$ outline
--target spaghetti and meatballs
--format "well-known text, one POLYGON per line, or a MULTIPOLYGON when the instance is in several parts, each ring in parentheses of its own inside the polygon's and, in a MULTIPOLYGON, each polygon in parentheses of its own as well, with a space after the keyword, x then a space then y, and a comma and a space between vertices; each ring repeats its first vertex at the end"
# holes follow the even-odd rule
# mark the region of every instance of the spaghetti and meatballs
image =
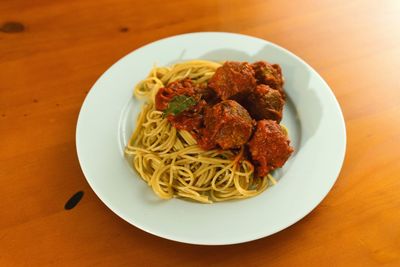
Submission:
POLYGON ((146 102, 138 119, 136 128, 126 147, 126 153, 130 158, 134 168, 160 198, 167 199, 174 197, 181 197, 205 203, 250 197, 259 194, 275 181, 270 172, 283 166, 293 151, 285 128, 279 124, 281 120, 286 97, 283 87, 284 81, 280 66, 263 61, 253 63, 229 61, 222 63, 198 60, 176 64, 171 67, 153 68, 148 77, 136 86, 134 94, 136 98, 145 98, 146 102))

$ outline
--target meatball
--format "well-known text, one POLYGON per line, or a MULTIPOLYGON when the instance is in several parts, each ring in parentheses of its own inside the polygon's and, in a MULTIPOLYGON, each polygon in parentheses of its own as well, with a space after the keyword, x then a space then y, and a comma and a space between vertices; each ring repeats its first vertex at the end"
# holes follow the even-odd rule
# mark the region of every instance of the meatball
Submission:
POLYGON ((245 144, 249 139, 251 135, 253 126, 253 122, 247 110, 234 100, 224 100, 206 111, 204 120, 205 126, 203 133, 203 137, 200 143, 201 148, 209 150, 219 145, 223 149, 237 148, 245 144))
POLYGON ((196 89, 194 85, 190 79, 183 79, 185 80, 181 80, 173 82, 169 84, 165 87, 159 89, 156 95, 155 100, 155 106, 157 110, 161 110, 162 111, 168 108, 168 104, 175 96, 180 95, 192 96, 195 95, 196 89))
POLYGON ((260 62, 256 62, 251 65, 255 73, 256 81, 257 79, 257 84, 264 84, 269 86, 274 89, 279 90, 279 91, 282 95, 283 99, 285 96, 283 89, 283 83, 284 83, 281 69, 279 65, 277 64, 270 64, 264 61, 258 61, 260 62))
POLYGON ((285 103, 281 95, 278 90, 273 89, 267 85, 262 84, 257 86, 255 90, 251 93, 249 95, 244 103, 244 105, 250 114, 253 119, 260 120, 265 119, 274 120, 279 123, 282 118, 282 112, 284 104, 285 103))
POLYGON ((218 68, 208 84, 217 94, 222 100, 231 99, 238 99, 252 91, 256 85, 255 73, 250 64, 246 62, 230 62, 228 61, 218 68))
POLYGON ((252 160, 256 168, 256 175, 259 177, 263 177, 273 170, 282 167, 293 151, 293 149, 289 144, 290 142, 280 126, 276 121, 270 120, 261 120, 257 122, 256 130, 248 144, 248 145, 252 160))

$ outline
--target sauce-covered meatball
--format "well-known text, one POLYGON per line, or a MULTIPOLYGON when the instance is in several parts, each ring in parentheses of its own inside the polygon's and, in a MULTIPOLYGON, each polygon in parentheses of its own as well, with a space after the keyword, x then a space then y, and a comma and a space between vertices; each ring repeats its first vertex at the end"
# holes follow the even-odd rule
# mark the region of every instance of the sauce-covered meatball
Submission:
POLYGON ((255 90, 250 94, 244 102, 244 105, 250 114, 253 119, 260 120, 265 119, 274 120, 279 123, 282 118, 282 112, 284 104, 285 103, 281 95, 278 90, 273 89, 267 85, 262 84, 257 86, 255 90))
POLYGON ((256 168, 256 175, 259 177, 263 177, 273 170, 282 167, 293 151, 293 149, 289 144, 290 142, 280 126, 276 121, 270 120, 261 120, 257 122, 256 130, 248 144, 248 145, 252 160, 256 168))
POLYGON ((251 65, 255 73, 256 81, 257 79, 257 84, 264 84, 269 86, 273 89, 279 90, 279 91, 284 99, 285 99, 285 95, 283 89, 283 82, 284 84, 281 68, 278 64, 270 64, 264 61, 258 61, 260 62, 256 62, 251 65))
POLYGON ((222 100, 231 99, 238 99, 252 91, 256 85, 255 73, 250 64, 246 62, 230 62, 228 61, 218 68, 209 83, 209 87, 213 89, 222 100))
POLYGON ((204 120, 205 126, 203 133, 203 138, 199 144, 203 149, 210 150, 218 145, 223 149, 237 148, 245 144, 249 139, 252 132, 253 122, 247 110, 234 100, 225 100, 215 105, 206 111, 204 120))

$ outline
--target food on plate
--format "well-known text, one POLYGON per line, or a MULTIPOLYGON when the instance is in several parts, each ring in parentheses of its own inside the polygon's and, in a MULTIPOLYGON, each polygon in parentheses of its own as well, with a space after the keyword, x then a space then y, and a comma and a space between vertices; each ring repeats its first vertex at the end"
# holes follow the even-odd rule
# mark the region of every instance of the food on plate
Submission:
POLYGON ((204 119, 204 128, 200 139, 199 146, 207 150, 214 148, 218 145, 221 149, 230 149, 239 148, 247 143, 252 133, 253 123, 252 119, 246 109, 234 100, 224 100, 207 109, 204 119))
POLYGON ((283 88, 284 81, 281 68, 278 64, 271 64, 267 62, 263 61, 259 61, 257 62, 256 62, 251 65, 255 73, 255 76, 258 84, 264 84, 269 86, 274 89, 278 90, 282 95, 283 98, 285 98, 285 94, 283 88))
POLYGON ((290 145, 284 129, 275 121, 271 120, 261 120, 257 122, 255 131, 251 139, 248 144, 251 157, 256 167, 256 175, 263 177, 271 171, 283 166, 293 151, 293 149, 290 145))
POLYGON ((280 120, 281 122, 283 109, 285 102, 281 94, 278 90, 273 89, 267 85, 260 84, 252 91, 244 101, 244 105, 253 118, 256 120, 268 119, 277 121, 279 124, 280 120))
POLYGON ((280 66, 262 61, 254 63, 227 61, 223 63, 201 60, 195 60, 176 64, 170 67, 154 67, 147 78, 137 84, 134 93, 135 98, 145 99, 145 103, 137 121, 136 128, 127 145, 125 151, 134 168, 160 198, 167 199, 178 197, 205 203, 252 197, 264 191, 267 187, 276 182, 270 172, 283 166, 293 152, 286 129, 279 124, 286 98, 283 88, 284 82, 280 66))
POLYGON ((240 98, 246 94, 252 92, 256 85, 255 73, 253 69, 249 63, 245 62, 230 62, 228 61, 219 68, 217 69, 215 73, 210 80, 209 87, 213 89, 222 100, 240 98))

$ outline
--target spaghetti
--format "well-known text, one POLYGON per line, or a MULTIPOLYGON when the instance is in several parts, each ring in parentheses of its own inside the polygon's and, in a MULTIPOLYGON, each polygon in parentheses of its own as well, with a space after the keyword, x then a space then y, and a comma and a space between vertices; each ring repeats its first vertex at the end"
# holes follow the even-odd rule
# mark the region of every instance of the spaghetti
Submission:
POLYGON ((255 177, 253 164, 243 157, 244 150, 243 145, 240 150, 221 150, 215 149, 206 151, 198 146, 195 138, 188 132, 184 130, 178 130, 166 119, 162 111, 155 110, 155 96, 159 89, 174 81, 190 78, 194 83, 199 85, 207 83, 221 64, 217 62, 198 60, 176 64, 169 68, 165 67, 154 67, 146 79, 137 84, 134 91, 134 96, 139 99, 145 99, 146 102, 136 122, 136 128, 127 145, 125 151, 134 168, 145 182, 149 185, 158 196, 163 199, 169 199, 173 197, 180 197, 204 203, 234 199, 239 199, 251 197, 261 193, 271 184, 277 183, 269 173, 266 178, 255 177))

